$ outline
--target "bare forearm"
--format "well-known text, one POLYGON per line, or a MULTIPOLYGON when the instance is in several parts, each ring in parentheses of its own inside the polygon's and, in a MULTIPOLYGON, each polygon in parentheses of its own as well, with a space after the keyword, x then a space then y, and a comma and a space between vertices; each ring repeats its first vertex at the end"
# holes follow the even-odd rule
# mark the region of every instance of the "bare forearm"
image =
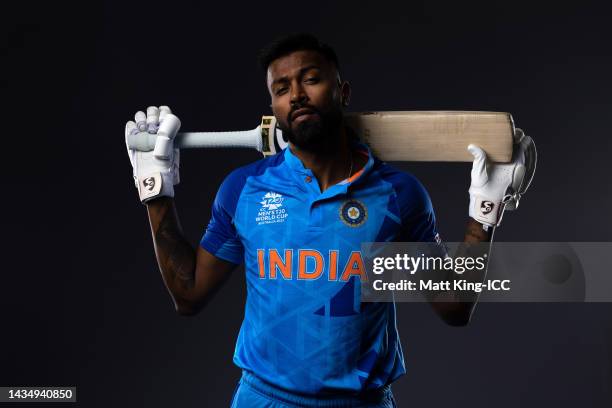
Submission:
MULTIPOLYGON (((482 225, 470 217, 467 225, 463 243, 458 247, 456 253, 452 256, 455 258, 473 259, 480 258, 484 263, 484 268, 480 270, 476 269, 465 272, 459 275, 453 271, 445 271, 445 276, 440 280, 452 281, 459 279, 471 282, 481 282, 485 280, 494 228, 492 227, 485 229, 482 225)), ((450 290, 439 292, 434 295, 432 304, 437 313, 448 323, 452 325, 464 325, 468 323, 478 298, 478 293, 470 291, 463 291, 450 290)))
POLYGON ((193 247, 184 237, 173 198, 164 197, 147 203, 147 209, 152 232, 157 261, 164 281, 178 308, 189 296, 195 285, 196 254, 193 247))
MULTIPOLYGON (((483 262, 485 268, 466 271, 460 275, 452 272, 455 279, 463 279, 469 282, 483 282, 486 276, 492 240, 494 231, 494 227, 485 227, 474 219, 470 218, 467 225, 463 243, 458 248, 454 258, 476 259, 480 258, 483 262)), ((477 293, 469 291, 463 291, 455 295, 458 301, 461 301, 474 304, 478 298, 477 293)))
POLYGON ((494 227, 488 227, 485 229, 482 224, 471 218, 469 218, 464 238, 464 243, 481 244, 487 242, 491 242, 493 237, 494 227))
POLYGON ((455 272, 451 271, 451 277, 464 279, 470 282, 482 282, 486 275, 488 261, 494 229, 494 227, 483 227, 483 225, 471 218, 469 218, 466 228, 463 243, 458 247, 454 257, 457 258, 472 258, 470 259, 482 258, 485 268, 466 271, 459 276, 455 272))

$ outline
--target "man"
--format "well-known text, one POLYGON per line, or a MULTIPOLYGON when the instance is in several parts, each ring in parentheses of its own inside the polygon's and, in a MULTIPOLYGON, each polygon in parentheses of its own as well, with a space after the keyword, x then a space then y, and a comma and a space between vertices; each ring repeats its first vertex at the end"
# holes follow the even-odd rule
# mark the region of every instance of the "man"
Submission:
MULTIPOLYGON (((395 324, 394 303, 359 303, 359 281, 365 274, 359 244, 375 241, 440 242, 433 208, 426 190, 414 176, 398 171, 373 157, 368 147, 353 140, 343 126, 343 111, 350 101, 351 86, 340 78, 337 57, 333 50, 310 35, 299 34, 282 38, 263 50, 260 61, 266 70, 272 110, 290 147, 273 156, 233 171, 220 186, 212 210, 212 218, 198 248, 194 250, 183 236, 173 200, 173 185, 178 183, 178 150, 166 161, 155 159, 151 153, 129 151, 137 186, 148 211, 158 262, 165 282, 179 314, 192 315, 200 311, 237 265, 244 261, 248 293, 244 320, 238 337, 234 361, 244 371, 232 402, 232 407, 333 406, 395 407, 390 384, 405 372, 401 346, 395 324), (160 183, 153 197, 145 191, 153 174, 160 183)), ((489 242, 504 209, 503 201, 518 200, 519 194, 507 195, 525 185, 521 173, 525 147, 519 143, 514 163, 500 170, 486 164, 486 154, 476 146, 469 146, 474 158, 466 243, 489 242)), ((458 302, 452 293, 440 293, 446 301, 431 304, 449 324, 463 325, 468 322, 476 299, 458 302)), ((152 133, 177 132, 165 127, 164 117, 171 113, 168 107, 151 107, 126 125, 126 134, 147 130, 152 133)))

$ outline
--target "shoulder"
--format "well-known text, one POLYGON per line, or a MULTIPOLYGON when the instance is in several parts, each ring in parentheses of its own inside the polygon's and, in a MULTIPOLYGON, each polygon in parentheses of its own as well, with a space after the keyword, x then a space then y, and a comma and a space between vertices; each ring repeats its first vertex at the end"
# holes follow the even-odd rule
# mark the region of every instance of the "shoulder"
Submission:
POLYGON ((409 202, 419 202, 425 205, 431 205, 429 195, 425 187, 416 176, 408 172, 400 170, 388 164, 388 163, 377 160, 374 165, 373 171, 374 170, 382 180, 391 184, 396 194, 399 201, 404 203, 409 202))
POLYGON ((381 178, 391 184, 395 193, 395 200, 404 230, 397 238, 399 241, 414 242, 432 242, 436 240, 437 235, 435 214, 429 194, 423 185, 416 176, 408 172, 402 171, 385 163, 379 163, 378 168, 381 178))
POLYGON ((255 177, 261 175, 266 172, 267 169, 279 166, 284 162, 284 156, 283 151, 276 154, 247 165, 238 168, 229 173, 222 182, 217 194, 217 200, 220 200, 226 203, 236 203, 242 190, 250 177, 255 177))

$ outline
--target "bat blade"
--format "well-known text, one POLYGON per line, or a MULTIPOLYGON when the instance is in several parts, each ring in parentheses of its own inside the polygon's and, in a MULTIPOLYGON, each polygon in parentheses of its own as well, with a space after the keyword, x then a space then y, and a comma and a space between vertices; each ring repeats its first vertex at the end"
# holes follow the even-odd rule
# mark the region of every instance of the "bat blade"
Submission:
POLYGON ((466 149, 471 142, 484 149, 489 159, 496 162, 509 162, 512 156, 514 125, 512 117, 509 113, 476 111, 396 111, 394 112, 369 112, 348 114, 346 118, 347 125, 363 140, 371 147, 375 155, 385 161, 435 161, 450 162, 457 161, 470 162, 474 159, 466 149))

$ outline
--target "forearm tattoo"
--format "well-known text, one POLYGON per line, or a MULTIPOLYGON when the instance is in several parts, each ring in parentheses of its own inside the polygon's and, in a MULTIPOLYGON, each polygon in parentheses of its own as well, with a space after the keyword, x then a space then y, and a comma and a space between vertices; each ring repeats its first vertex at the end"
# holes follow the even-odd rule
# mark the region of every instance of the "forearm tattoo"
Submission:
POLYGON ((167 204, 163 206, 165 210, 154 236, 160 265, 162 272, 166 275, 168 282, 177 284, 180 289, 187 290, 192 289, 195 284, 195 251, 184 237, 178 221, 174 207, 171 205, 167 204))

